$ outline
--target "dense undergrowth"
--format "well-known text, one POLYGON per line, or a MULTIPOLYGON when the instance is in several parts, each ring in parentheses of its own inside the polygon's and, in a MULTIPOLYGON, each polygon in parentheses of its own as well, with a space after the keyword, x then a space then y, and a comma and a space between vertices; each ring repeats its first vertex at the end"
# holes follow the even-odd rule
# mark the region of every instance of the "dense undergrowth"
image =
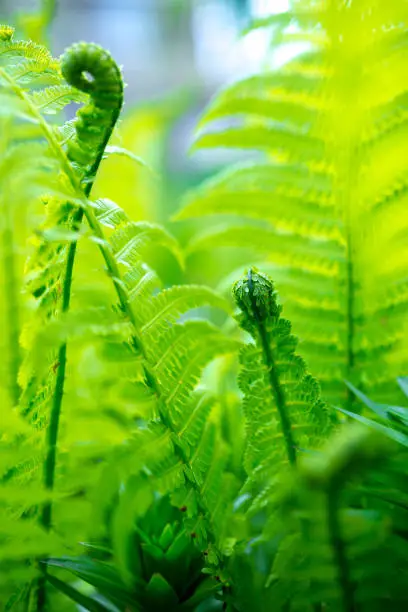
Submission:
POLYGON ((210 103, 194 146, 251 149, 251 161, 230 168, 188 193, 175 221, 165 227, 146 219, 131 220, 129 212, 110 199, 115 185, 126 202, 120 177, 129 176, 129 162, 148 177, 151 170, 126 143, 118 124, 123 103, 123 75, 108 52, 93 44, 75 43, 58 61, 39 43, 17 40, 11 27, 0 26, 0 187, 1 319, 0 610, 22 612, 190 610, 356 612, 405 609, 408 603, 407 492, 408 398, 406 328, 407 293, 406 134, 407 5, 403 0, 292 1, 290 10, 252 24, 270 30, 272 48, 302 40, 306 49, 286 64, 227 87, 210 103), (74 120, 64 121, 64 109, 72 103, 81 105, 74 120), (192 239, 178 241, 170 230, 192 239))

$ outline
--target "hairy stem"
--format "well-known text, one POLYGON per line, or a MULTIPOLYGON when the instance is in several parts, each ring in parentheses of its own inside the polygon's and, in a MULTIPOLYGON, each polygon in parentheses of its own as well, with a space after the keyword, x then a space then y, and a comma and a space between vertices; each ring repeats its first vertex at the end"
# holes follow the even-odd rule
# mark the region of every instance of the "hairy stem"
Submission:
POLYGON ((297 456, 296 453, 296 447, 287 410, 285 398, 279 379, 277 375, 276 366, 271 348, 269 335, 264 320, 259 314, 252 286, 252 274, 250 269, 248 276, 248 284, 252 308, 255 318, 263 353, 264 360, 268 373, 270 389, 275 401, 280 419, 287 452, 288 459, 291 465, 295 465, 297 456))
POLYGON ((330 541, 334 559, 338 573, 338 581, 341 593, 343 612, 355 612, 353 592, 353 587, 350 576, 350 573, 344 540, 342 536, 341 526, 339 518, 338 507, 338 487, 336 482, 327 493, 327 522, 330 541))

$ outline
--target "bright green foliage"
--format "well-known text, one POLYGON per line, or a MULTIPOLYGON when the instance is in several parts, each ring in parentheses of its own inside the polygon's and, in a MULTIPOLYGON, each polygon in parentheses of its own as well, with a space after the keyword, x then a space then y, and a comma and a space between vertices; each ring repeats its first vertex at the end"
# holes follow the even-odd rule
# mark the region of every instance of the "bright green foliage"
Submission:
MULTIPOLYGON (((152 504, 145 516, 130 523, 127 535, 126 566, 130 579, 127 583, 114 566, 110 565, 110 546, 115 547, 115 541, 109 541, 102 547, 87 545, 87 555, 76 558, 49 559, 48 566, 64 568, 94 587, 106 598, 106 605, 103 609, 108 610, 107 603, 115 604, 119 610, 126 610, 128 605, 133 610, 182 611, 195 610, 198 605, 220 589, 217 581, 201 572, 205 563, 205 557, 194 544, 194 537, 185 530, 183 524, 183 511, 171 505, 169 499, 165 497, 151 498, 152 504)), ((129 488, 133 494, 127 498, 128 510, 143 488, 143 481, 135 479, 129 488)))
POLYGON ((254 23, 255 28, 269 28, 272 42, 272 68, 231 85, 216 96, 204 115, 194 148, 238 148, 249 161, 229 168, 188 194, 178 219, 209 216, 208 227, 197 232, 188 247, 191 255, 225 246, 245 249, 247 264, 261 265, 279 284, 287 312, 302 339, 302 350, 314 375, 319 378, 325 398, 336 403, 353 400, 343 383, 344 377, 385 401, 396 395, 395 378, 405 373, 407 366, 405 318, 407 310, 407 268, 406 157, 403 153, 406 140, 406 94, 407 51, 405 47, 407 6, 403 0, 291 1, 289 10, 254 23), (277 68, 273 66, 274 52, 284 51, 290 42, 303 43, 304 51, 277 68))
MULTIPOLYGON (((188 255, 220 244, 249 248, 273 279, 252 267, 232 288, 239 311, 233 320, 229 302, 210 288, 191 283, 179 243, 163 226, 134 220, 98 187, 98 195, 91 194, 103 161, 112 156, 150 172, 134 151, 126 151, 114 135, 123 102, 123 76, 108 52, 90 43, 71 46, 59 61, 40 45, 15 40, 9 26, 0 26, 0 611, 9 612, 148 612, 157 610, 246 612, 379 612, 407 608, 407 420, 405 407, 383 403, 395 391, 391 381, 405 366, 404 67, 405 2, 293 2, 290 11, 253 25, 271 28, 274 46, 294 39, 308 40, 309 50, 281 68, 252 78, 225 91, 208 110, 208 119, 239 115, 242 125, 201 136, 199 143, 265 150, 263 160, 226 171, 193 193, 183 215, 234 214, 221 231, 217 224, 188 246, 188 255), (314 378, 298 353, 297 341, 274 288, 277 280, 286 312, 300 335, 299 350, 309 357, 314 378), (74 120, 63 122, 60 111, 73 101, 82 105, 74 120), (185 284, 170 284, 168 266, 185 284), (375 414, 361 413, 358 398, 375 414), (237 320, 243 342, 237 342, 237 320)), ((407 379, 399 378, 401 394, 407 394, 407 379)))
MULTIPOLYGON (((21 228, 22 237, 12 233, 20 227, 13 208, 2 234, 3 283, 2 300, 2 326, 10 332, 6 341, 2 393, 6 415, 2 454, 2 536, 0 540, 1 600, 13 607, 28 604, 44 611, 48 597, 44 580, 29 582, 39 573, 34 560, 65 552, 67 544, 75 549, 88 532, 93 484, 113 451, 135 432, 137 419, 157 420, 148 430, 139 430, 150 453, 157 450, 157 439, 166 435, 170 448, 176 449, 172 470, 158 452, 153 468, 157 473, 158 488, 166 489, 184 481, 195 490, 208 485, 208 498, 218 477, 212 470, 217 454, 215 434, 211 447, 199 449, 208 413, 192 404, 191 393, 199 380, 203 367, 216 356, 236 350, 237 343, 223 336, 218 328, 203 320, 188 321, 188 311, 206 306, 228 309, 228 304, 209 289, 185 285, 161 291, 161 282, 154 270, 153 248, 163 248, 181 263, 181 256, 176 241, 161 227, 146 223, 133 223, 111 200, 89 200, 92 184, 120 110, 123 86, 119 71, 109 54, 96 46, 80 44, 67 51, 59 65, 42 46, 13 40, 11 30, 4 26, 1 46, 3 62, 0 72, 3 121, 10 131, 2 161, 2 210, 15 204, 35 215, 21 228), (88 100, 84 94, 65 84, 61 73, 92 96, 74 122, 49 124, 43 115, 60 111, 68 102, 88 100), (92 252, 100 250, 106 269, 95 274, 89 264, 100 266, 92 252), (83 264, 73 269, 78 247, 88 259, 87 273, 83 264), (23 262, 30 236, 31 244, 24 282, 23 262), (92 81, 83 81, 86 71, 92 75, 92 81)), ((133 467, 136 472, 143 466, 143 453, 133 467)), ((193 517, 197 511, 193 505, 189 516, 193 517)))
POLYGON ((251 485, 273 486, 276 479, 288 464, 295 466, 299 452, 306 447, 312 447, 328 433, 329 419, 327 409, 321 400, 318 383, 307 372, 303 359, 295 353, 297 339, 292 335, 290 322, 280 317, 282 308, 277 302, 277 296, 271 281, 263 274, 250 270, 243 280, 238 281, 234 287, 234 297, 241 311, 238 321, 241 327, 251 334, 255 342, 247 345, 241 352, 241 371, 239 381, 244 397, 244 408, 247 438, 244 463, 251 485))
MULTIPOLYGON (((340 412, 361 422, 381 432, 393 440, 405 446, 408 446, 408 408, 406 407, 387 405, 377 403, 371 400, 360 391, 354 387, 349 382, 348 386, 353 392, 376 417, 374 420, 362 415, 353 413, 339 407, 340 412)), ((398 378, 399 386, 406 397, 408 397, 408 381, 406 377, 398 378)))
POLYGON ((237 546, 229 568, 235 588, 233 603, 239 611, 250 609, 256 612, 266 612, 270 609, 304 611, 327 609, 344 612, 391 609, 398 610, 407 607, 406 583, 408 559, 406 541, 407 500, 404 492, 406 452, 400 450, 383 435, 364 426, 347 426, 326 444, 326 448, 316 453, 299 453, 297 471, 285 472, 273 490, 267 515, 262 522, 264 530, 261 536, 253 539, 251 546, 237 546))
POLYGON ((407 517, 406 495, 401 493, 406 452, 401 452, 381 434, 359 425, 347 428, 329 444, 325 453, 304 459, 296 481, 290 482, 282 506, 287 535, 279 555, 275 559, 270 580, 272 595, 275 602, 286 600, 290 591, 293 610, 306 610, 324 601, 330 610, 363 610, 404 609, 408 603, 405 585, 408 557, 403 525, 407 517))

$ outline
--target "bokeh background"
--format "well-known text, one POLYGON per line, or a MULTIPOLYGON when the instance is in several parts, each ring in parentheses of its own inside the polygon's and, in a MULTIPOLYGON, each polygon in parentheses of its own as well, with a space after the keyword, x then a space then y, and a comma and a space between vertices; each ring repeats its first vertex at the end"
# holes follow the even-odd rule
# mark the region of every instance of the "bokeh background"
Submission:
MULTIPOLYGON (((243 40, 238 37, 252 16, 260 16, 285 9, 288 0, 55 0, 55 16, 50 37, 53 51, 57 55, 74 40, 91 40, 108 48, 119 62, 126 66, 126 78, 129 86, 128 101, 136 101, 171 92, 180 87, 198 88, 210 93, 222 82, 241 73, 255 69, 264 53, 265 37, 259 32, 243 40)), ((11 18, 19 12, 39 10, 48 0, 0 0, 0 13, 3 19, 11 18)))
MULTIPOLYGON (((147 161, 155 170, 160 180, 153 180, 130 162, 128 167, 110 162, 104 167, 99 180, 100 193, 117 201, 131 217, 164 223, 173 231, 171 219, 187 190, 232 160, 230 151, 189 154, 199 116, 213 95, 223 86, 241 77, 258 71, 264 64, 270 40, 268 32, 260 29, 244 34, 252 19, 285 10, 289 0, 0 0, 0 21, 17 26, 16 36, 35 37, 49 45, 54 55, 59 56, 67 46, 79 40, 95 42, 107 48, 122 67, 127 85, 122 123, 123 145, 147 161), (36 19, 48 11, 52 18, 48 27, 39 34, 36 19)), ((282 63, 293 50, 289 53, 269 54, 268 63, 282 63)), ((173 229, 179 239, 194 228, 177 226, 173 229)))

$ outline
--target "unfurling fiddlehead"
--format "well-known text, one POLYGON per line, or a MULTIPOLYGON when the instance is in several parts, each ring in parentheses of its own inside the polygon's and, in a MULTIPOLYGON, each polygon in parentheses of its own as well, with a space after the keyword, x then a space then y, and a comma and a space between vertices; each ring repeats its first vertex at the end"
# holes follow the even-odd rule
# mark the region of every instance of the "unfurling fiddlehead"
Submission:
POLYGON ((265 276, 250 269, 246 277, 236 283, 233 290, 236 301, 242 312, 240 319, 240 325, 254 337, 261 346, 264 362, 268 372, 269 383, 277 408, 286 445, 288 459, 293 465, 296 461, 296 451, 294 438, 286 404, 285 394, 280 381, 278 367, 272 347, 272 341, 273 327, 278 324, 281 308, 277 303, 273 282, 265 276))
POLYGON ((123 82, 119 68, 107 51, 95 44, 77 43, 66 51, 61 60, 62 73, 67 82, 74 87, 90 95, 91 103, 79 110, 77 114, 76 129, 77 138, 68 145, 69 158, 78 169, 85 181, 84 193, 88 196, 90 192, 93 180, 97 171, 105 149, 118 118, 123 104, 123 82))
POLYGON ((268 277, 251 269, 246 276, 235 284, 233 291, 236 302, 241 311, 237 318, 240 326, 251 335, 255 342, 247 345, 241 353, 241 364, 240 387, 244 394, 244 408, 247 426, 247 447, 245 455, 245 465, 250 485, 255 485, 255 491, 266 485, 276 472, 280 462, 296 464, 298 448, 317 441, 330 422, 324 405, 320 398, 320 391, 316 380, 307 372, 304 360, 295 353, 297 339, 292 335, 290 322, 281 317, 282 308, 277 302, 277 295, 272 282, 268 277), (284 446, 279 443, 283 436, 284 446))
MULTIPOLYGON (((68 144, 68 157, 79 175, 85 196, 89 196, 93 183, 107 144, 117 121, 123 104, 123 81, 119 68, 108 52, 94 44, 77 43, 65 52, 61 60, 62 74, 70 85, 74 86, 90 95, 90 103, 78 111, 76 122, 76 138, 68 144)), ((44 478, 45 487, 51 491, 54 487, 57 439, 65 381, 67 346, 65 342, 59 349, 57 360, 58 366, 50 418, 47 434, 47 451, 45 463, 44 478)), ((76 242, 72 242, 68 249, 63 283, 61 312, 69 311, 71 293, 72 277, 76 251, 76 242)), ((50 501, 43 506, 41 521, 45 529, 49 530, 52 520, 52 506, 50 501)), ((78 208, 72 215, 71 224, 72 230, 78 230, 84 214, 83 208, 78 208)), ((45 581, 42 579, 38 592, 38 611, 43 610, 45 606, 45 581)))

